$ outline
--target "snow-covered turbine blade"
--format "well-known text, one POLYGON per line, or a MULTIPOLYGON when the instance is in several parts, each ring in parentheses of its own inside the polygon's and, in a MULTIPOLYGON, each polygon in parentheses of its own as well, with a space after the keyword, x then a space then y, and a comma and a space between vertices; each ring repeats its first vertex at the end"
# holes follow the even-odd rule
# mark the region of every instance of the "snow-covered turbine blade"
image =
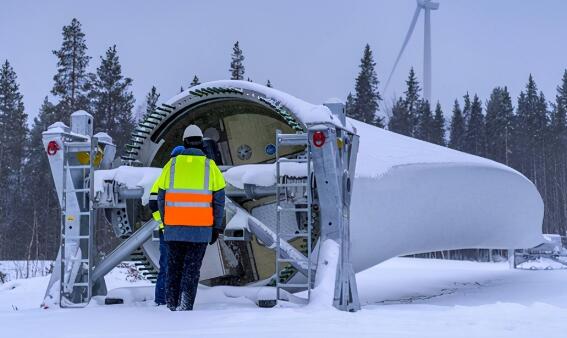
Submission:
POLYGON ((413 33, 418 18, 422 7, 418 4, 415 11, 407 33, 404 41, 390 73, 387 81, 384 88, 383 92, 386 92, 392 77, 398 64, 405 49, 413 33))

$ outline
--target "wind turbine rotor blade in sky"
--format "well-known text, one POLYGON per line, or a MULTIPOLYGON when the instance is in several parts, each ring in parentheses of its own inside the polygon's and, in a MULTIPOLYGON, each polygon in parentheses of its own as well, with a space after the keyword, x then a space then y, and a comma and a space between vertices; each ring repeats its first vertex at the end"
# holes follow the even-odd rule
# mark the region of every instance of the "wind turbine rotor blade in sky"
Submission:
POLYGON ((388 87, 392 77, 398 64, 405 49, 412 35, 418 18, 421 10, 423 8, 421 7, 418 2, 418 6, 417 6, 408 31, 400 51, 396 59, 392 69, 385 86, 383 92, 385 93, 388 87))

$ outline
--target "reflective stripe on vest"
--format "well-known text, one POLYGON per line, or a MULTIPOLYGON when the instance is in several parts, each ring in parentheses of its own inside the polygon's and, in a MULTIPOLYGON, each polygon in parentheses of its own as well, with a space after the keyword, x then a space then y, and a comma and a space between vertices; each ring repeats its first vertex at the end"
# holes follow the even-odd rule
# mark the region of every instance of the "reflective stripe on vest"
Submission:
POLYGON ((170 169, 169 187, 166 192, 165 197, 165 225, 172 225, 195 226, 213 226, 212 192, 209 189, 210 163, 210 159, 205 159, 205 164, 203 182, 203 189, 177 189, 174 187, 175 173, 175 166, 177 157, 173 157, 170 169))

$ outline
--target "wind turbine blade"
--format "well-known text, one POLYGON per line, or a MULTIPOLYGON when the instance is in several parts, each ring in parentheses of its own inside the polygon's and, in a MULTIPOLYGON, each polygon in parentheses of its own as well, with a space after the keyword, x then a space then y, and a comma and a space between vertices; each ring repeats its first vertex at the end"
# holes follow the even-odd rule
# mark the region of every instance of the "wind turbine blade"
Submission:
POLYGON ((400 51, 396 59, 385 86, 383 92, 384 93, 385 93, 390 83, 392 77, 398 64, 405 49, 412 35, 418 18, 421 10, 423 8, 418 5, 415 11, 408 31, 400 51))

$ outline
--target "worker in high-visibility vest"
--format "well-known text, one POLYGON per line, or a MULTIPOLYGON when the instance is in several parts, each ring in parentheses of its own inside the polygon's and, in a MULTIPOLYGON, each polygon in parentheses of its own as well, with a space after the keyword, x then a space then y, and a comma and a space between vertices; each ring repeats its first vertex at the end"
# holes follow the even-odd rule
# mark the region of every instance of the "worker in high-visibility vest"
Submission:
POLYGON ((223 219, 224 211, 225 194, 224 190, 225 182, 221 172, 213 160, 207 158, 203 150, 203 133, 196 125, 189 125, 183 133, 183 141, 185 149, 178 155, 170 159, 164 167, 160 176, 157 181, 158 195, 158 202, 161 218, 165 226, 164 237, 168 247, 168 265, 166 277, 166 303, 168 308, 173 311, 180 310, 192 310, 196 295, 202 262, 208 244, 214 244, 224 229, 223 219))
MULTIPOLYGON (((149 203, 149 207, 152 213, 153 219, 158 223, 159 241, 159 250, 160 254, 159 263, 159 270, 156 282, 155 291, 155 296, 154 301, 156 305, 166 305, 165 290, 165 281, 167 269, 167 259, 168 257, 167 246, 165 242, 163 234, 164 226, 162 222, 157 200, 158 190, 157 179, 154 183, 150 192, 149 203)), ((184 150, 184 146, 176 146, 171 153, 171 157, 175 157, 184 150)))

